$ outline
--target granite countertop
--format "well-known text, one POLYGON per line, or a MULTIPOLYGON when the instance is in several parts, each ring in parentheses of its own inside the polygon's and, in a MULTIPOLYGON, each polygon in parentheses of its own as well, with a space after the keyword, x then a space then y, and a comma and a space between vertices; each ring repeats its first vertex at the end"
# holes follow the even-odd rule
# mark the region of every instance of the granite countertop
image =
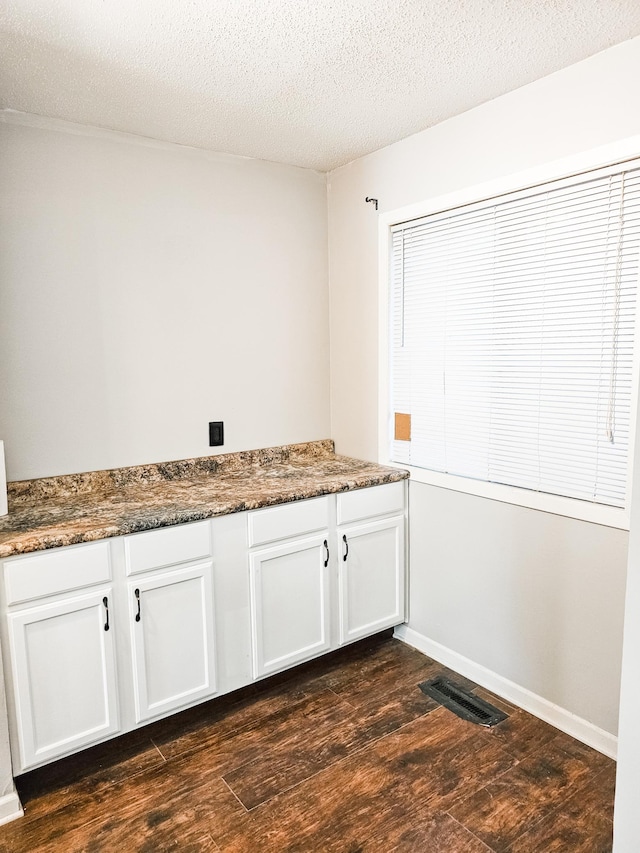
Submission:
POLYGON ((314 442, 186 460, 8 483, 9 514, 0 518, 0 558, 200 520, 241 511, 402 480, 409 476, 408 472, 335 454, 333 441, 323 440, 314 442))

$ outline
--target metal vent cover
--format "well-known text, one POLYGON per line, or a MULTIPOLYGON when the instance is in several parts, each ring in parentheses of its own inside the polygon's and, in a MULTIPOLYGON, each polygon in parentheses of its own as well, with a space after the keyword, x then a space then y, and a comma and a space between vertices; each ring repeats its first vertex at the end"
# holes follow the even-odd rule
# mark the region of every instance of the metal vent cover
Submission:
POLYGON ((439 676, 419 684, 419 688, 427 695, 463 719, 487 727, 492 727, 508 717, 504 712, 470 692, 460 685, 442 676, 439 676))

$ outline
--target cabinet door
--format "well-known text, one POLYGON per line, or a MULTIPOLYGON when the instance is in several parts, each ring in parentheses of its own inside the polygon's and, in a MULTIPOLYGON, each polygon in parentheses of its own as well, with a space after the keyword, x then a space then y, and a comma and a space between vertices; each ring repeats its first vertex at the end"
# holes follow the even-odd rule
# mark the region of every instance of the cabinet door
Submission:
POLYGON ((134 688, 136 721, 140 723, 209 696, 215 692, 215 665, 213 617, 212 562, 207 562, 196 566, 158 573, 128 582, 129 614, 132 636, 134 688))
POLYGON ((89 595, 79 595, 51 604, 41 605, 8 615, 8 623, 16 707, 16 724, 22 770, 66 754, 98 741, 119 731, 112 616, 109 610, 112 600, 111 587, 98 590, 89 595))
POLYGON ((369 635, 402 622, 404 618, 404 516, 338 528, 340 549, 338 557, 340 578, 340 644, 369 635))
POLYGON ((254 677, 265 675, 310 658, 328 649, 330 645, 329 626, 329 582, 327 533, 254 552, 250 557, 250 573, 253 663, 254 677))

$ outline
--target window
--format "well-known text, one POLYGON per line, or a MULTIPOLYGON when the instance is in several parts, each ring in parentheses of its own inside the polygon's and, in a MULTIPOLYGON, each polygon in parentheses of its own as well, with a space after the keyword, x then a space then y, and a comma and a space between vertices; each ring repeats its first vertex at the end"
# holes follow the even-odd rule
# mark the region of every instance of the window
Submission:
POLYGON ((389 315, 389 460, 416 468, 617 508, 625 507, 634 377, 633 347, 640 244, 640 162, 636 161, 397 224, 391 227, 389 315))

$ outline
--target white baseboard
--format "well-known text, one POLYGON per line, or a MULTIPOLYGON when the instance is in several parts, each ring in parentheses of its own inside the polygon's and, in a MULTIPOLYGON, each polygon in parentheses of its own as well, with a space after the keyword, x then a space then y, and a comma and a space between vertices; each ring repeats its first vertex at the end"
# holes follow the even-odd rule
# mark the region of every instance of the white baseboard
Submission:
POLYGON ((15 789, 10 793, 0 797, 0 825, 7 823, 23 816, 24 812, 17 793, 15 789))
POLYGON ((428 638, 406 625, 402 625, 395 628, 394 636, 509 702, 519 707, 611 758, 616 760, 617 750, 617 737, 553 703, 454 651, 428 638))

